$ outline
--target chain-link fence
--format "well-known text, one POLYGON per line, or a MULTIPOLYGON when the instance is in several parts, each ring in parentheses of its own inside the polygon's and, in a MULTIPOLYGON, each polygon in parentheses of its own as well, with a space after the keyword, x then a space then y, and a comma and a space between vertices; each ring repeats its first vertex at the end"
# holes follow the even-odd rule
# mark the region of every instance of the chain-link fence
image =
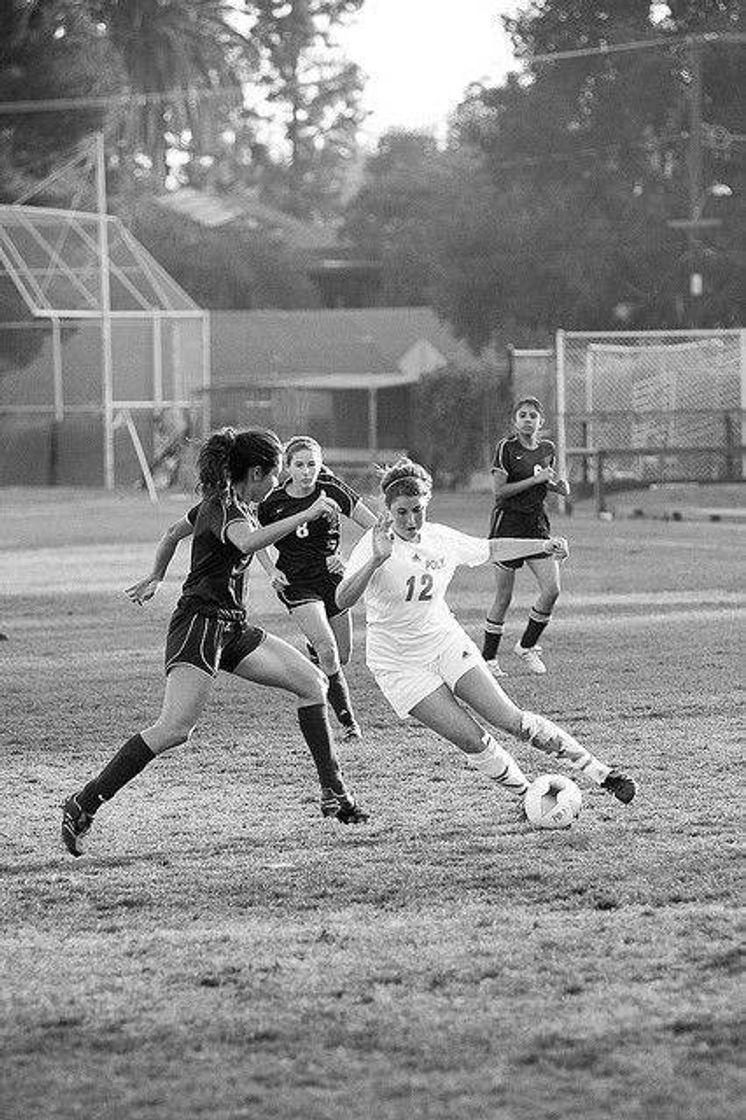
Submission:
POLYGON ((576 480, 587 471, 594 455, 601 460, 605 484, 730 480, 744 478, 744 404, 746 400, 746 331, 716 331, 620 333, 558 332, 556 359, 557 379, 557 429, 559 449, 576 480))

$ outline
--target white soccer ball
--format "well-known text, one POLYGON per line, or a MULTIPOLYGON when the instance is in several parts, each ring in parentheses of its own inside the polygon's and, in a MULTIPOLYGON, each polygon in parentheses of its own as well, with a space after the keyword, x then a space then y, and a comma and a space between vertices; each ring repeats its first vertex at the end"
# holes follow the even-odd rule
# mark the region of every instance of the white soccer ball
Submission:
POLYGON ((550 829, 569 828, 578 815, 582 804, 582 794, 580 788, 569 778, 561 774, 542 774, 529 786, 524 799, 524 806, 528 823, 535 828, 550 829))

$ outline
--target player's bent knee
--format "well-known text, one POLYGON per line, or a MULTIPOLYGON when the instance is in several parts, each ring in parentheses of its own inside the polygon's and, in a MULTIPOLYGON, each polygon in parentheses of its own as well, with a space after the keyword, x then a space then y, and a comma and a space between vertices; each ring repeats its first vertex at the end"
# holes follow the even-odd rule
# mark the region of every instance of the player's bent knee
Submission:
POLYGON ((325 703, 329 683, 326 674, 316 667, 309 663, 306 671, 294 680, 294 690, 301 704, 306 703, 325 703))
POLYGON ((194 725, 187 726, 175 726, 163 731, 162 744, 159 748, 153 748, 155 753, 159 753, 183 745, 188 742, 191 738, 195 729, 194 725))

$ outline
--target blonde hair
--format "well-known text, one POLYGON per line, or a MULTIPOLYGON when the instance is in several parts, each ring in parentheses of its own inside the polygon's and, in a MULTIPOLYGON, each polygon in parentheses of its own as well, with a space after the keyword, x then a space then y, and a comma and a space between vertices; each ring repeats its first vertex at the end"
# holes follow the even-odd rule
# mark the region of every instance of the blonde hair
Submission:
POLYGON ((294 435, 285 443, 284 453, 285 463, 288 467, 293 457, 298 451, 305 449, 312 452, 318 456, 320 464, 322 461, 322 449, 317 440, 307 435, 294 435))
POLYGON ((402 496, 431 496, 433 483, 432 477, 425 467, 404 456, 390 466, 377 468, 380 475, 380 488, 387 506, 391 505, 395 498, 402 496))

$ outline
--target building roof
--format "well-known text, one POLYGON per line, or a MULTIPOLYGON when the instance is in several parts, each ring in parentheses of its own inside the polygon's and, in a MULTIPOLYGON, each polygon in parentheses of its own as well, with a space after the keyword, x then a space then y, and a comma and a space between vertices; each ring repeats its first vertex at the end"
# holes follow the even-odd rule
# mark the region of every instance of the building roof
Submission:
POLYGON ((237 188, 217 193, 184 186, 177 191, 160 195, 157 199, 158 204, 188 218, 199 225, 210 228, 233 224, 263 235, 292 252, 334 255, 339 243, 335 227, 319 223, 307 222, 261 202, 250 189, 237 188))
POLYGON ((227 388, 245 385, 324 385, 337 388, 414 382, 424 373, 452 364, 464 370, 494 367, 497 355, 478 358, 447 328, 429 307, 322 310, 276 310, 211 312, 211 383, 214 388, 227 388))

